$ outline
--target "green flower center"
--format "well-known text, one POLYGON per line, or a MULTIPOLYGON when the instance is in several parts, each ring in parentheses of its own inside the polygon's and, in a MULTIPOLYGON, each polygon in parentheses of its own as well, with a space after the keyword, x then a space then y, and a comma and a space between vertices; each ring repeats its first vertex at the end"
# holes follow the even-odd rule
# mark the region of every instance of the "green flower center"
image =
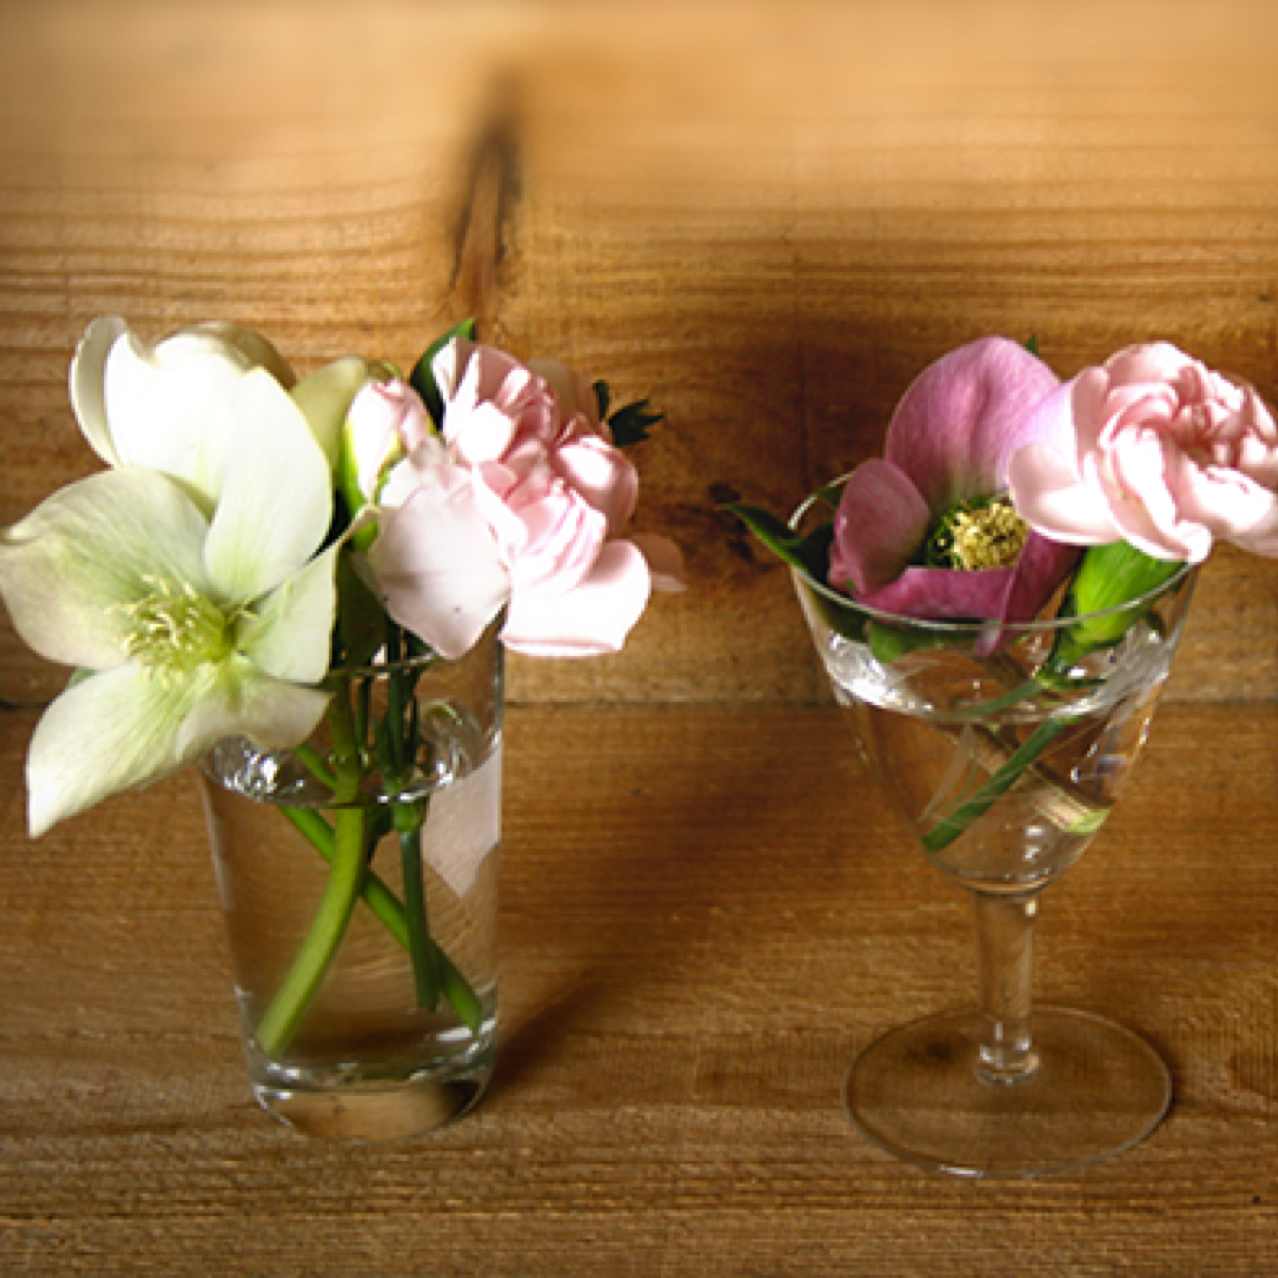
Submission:
POLYGON ((129 654, 160 673, 189 673, 200 665, 225 659, 232 646, 232 624, 220 608, 189 585, 149 576, 143 579, 150 592, 135 602, 121 606, 132 627, 125 642, 129 654))
POLYGON ((945 514, 930 537, 926 549, 926 562, 931 565, 966 571, 1010 567, 1016 562, 1029 533, 1029 527, 1005 498, 997 497, 983 501, 958 504, 945 514))

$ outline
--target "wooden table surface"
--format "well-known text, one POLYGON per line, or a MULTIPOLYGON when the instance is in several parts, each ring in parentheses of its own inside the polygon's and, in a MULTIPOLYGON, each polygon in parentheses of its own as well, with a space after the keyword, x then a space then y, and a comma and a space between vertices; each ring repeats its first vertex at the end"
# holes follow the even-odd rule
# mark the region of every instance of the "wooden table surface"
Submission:
POLYGON ((1269 0, 1046 4, 1006 0, 656 5, 571 3, 162 3, 158 0, 0 0, 0 525, 96 465, 67 409, 66 361, 88 319, 118 312, 150 338, 200 318, 231 318, 263 329, 303 371, 351 349, 408 363, 431 335, 466 314, 519 355, 556 354, 631 396, 651 394, 669 418, 642 448, 640 521, 683 542, 691 589, 656 601, 623 654, 594 662, 510 662, 502 905, 503 1031, 498 1078, 479 1110, 431 1139, 375 1148, 303 1142, 259 1114, 245 1089, 225 946, 193 780, 181 775, 27 841, 20 767, 38 709, 62 680, 0 629, 0 1273, 354 1275, 1278 1274, 1278 567, 1225 548, 1206 567, 1187 638, 1130 792, 1087 856, 1043 902, 1038 993, 1115 1016, 1149 1037, 1173 1067, 1172 1115, 1145 1145, 1083 1174, 1024 1183, 959 1183, 923 1174, 874 1150, 846 1126, 838 1094, 850 1055, 888 1025, 973 998, 974 952, 963 901, 911 848, 855 759, 849 726, 822 686, 787 580, 716 507, 734 492, 784 511, 816 483, 877 451, 891 405, 917 370, 954 344, 991 331, 1030 336, 1063 376, 1131 341, 1166 336, 1278 399, 1278 80, 1269 0))

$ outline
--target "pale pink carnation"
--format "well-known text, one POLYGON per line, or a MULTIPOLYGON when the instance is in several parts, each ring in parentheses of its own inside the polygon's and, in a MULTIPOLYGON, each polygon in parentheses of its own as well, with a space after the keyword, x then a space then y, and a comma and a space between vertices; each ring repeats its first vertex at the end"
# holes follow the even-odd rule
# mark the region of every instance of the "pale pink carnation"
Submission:
POLYGON ((1215 539, 1228 540, 1251 552, 1278 556, 1278 428, 1269 409, 1253 389, 1213 371, 1167 342, 1128 347, 1064 384, 1035 411, 1035 443, 1015 453, 1009 465, 1009 487, 1017 510, 1036 530, 1058 541, 1087 545, 1125 540, 1152 557, 1197 563, 1206 558, 1215 539))

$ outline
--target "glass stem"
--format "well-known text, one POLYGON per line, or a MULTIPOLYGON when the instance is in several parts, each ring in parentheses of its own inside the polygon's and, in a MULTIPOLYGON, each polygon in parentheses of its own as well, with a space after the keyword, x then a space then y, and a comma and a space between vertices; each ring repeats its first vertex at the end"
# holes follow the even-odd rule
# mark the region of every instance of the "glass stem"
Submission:
POLYGON ((1033 927, 1037 912, 1037 893, 1001 894, 973 891, 979 947, 980 990, 983 1033, 977 1068, 978 1075, 987 1083, 1005 1085, 1020 1082, 1034 1075, 1039 1063, 1031 1032, 1033 944, 1033 927))

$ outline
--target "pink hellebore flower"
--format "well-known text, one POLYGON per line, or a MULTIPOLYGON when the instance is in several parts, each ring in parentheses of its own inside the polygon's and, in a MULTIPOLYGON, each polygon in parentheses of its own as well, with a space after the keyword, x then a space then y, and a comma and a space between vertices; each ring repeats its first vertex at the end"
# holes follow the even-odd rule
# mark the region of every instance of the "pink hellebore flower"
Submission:
POLYGON ((1252 388, 1232 382, 1165 342, 1125 347, 1101 365, 1087 368, 1047 398, 1035 413, 1032 428, 1037 440, 1012 456, 1008 477, 1017 509, 1032 526, 1059 541, 1088 545, 1125 540, 1153 558, 1201 563, 1218 537, 1265 556, 1278 556, 1278 433, 1273 415, 1252 388))
POLYGON ((569 656, 618 651, 646 605, 652 588, 679 588, 679 552, 664 538, 620 537, 637 504, 638 478, 630 461, 613 445, 587 385, 556 363, 527 367, 497 349, 456 338, 437 354, 431 366, 445 406, 441 435, 404 442, 408 456, 391 470, 380 499, 379 533, 368 558, 391 615, 447 657, 464 653, 504 604, 508 611, 501 639, 510 649, 530 655, 569 656))
POLYGON ((835 519, 829 571, 830 584, 851 590, 858 602, 889 612, 926 619, 988 619, 1015 622, 1032 619, 1071 567, 1078 552, 1031 531, 1019 544, 1022 527, 1008 507, 995 513, 1015 531, 1012 554, 994 558, 995 566, 923 566, 919 553, 942 519, 967 506, 979 511, 981 503, 1006 492, 1008 458, 1035 437, 1028 428, 1032 410, 1058 386, 1058 379, 1043 362, 1009 339, 990 337, 962 346, 940 358, 919 375, 897 405, 887 432, 884 458, 864 462, 848 477, 835 519))

